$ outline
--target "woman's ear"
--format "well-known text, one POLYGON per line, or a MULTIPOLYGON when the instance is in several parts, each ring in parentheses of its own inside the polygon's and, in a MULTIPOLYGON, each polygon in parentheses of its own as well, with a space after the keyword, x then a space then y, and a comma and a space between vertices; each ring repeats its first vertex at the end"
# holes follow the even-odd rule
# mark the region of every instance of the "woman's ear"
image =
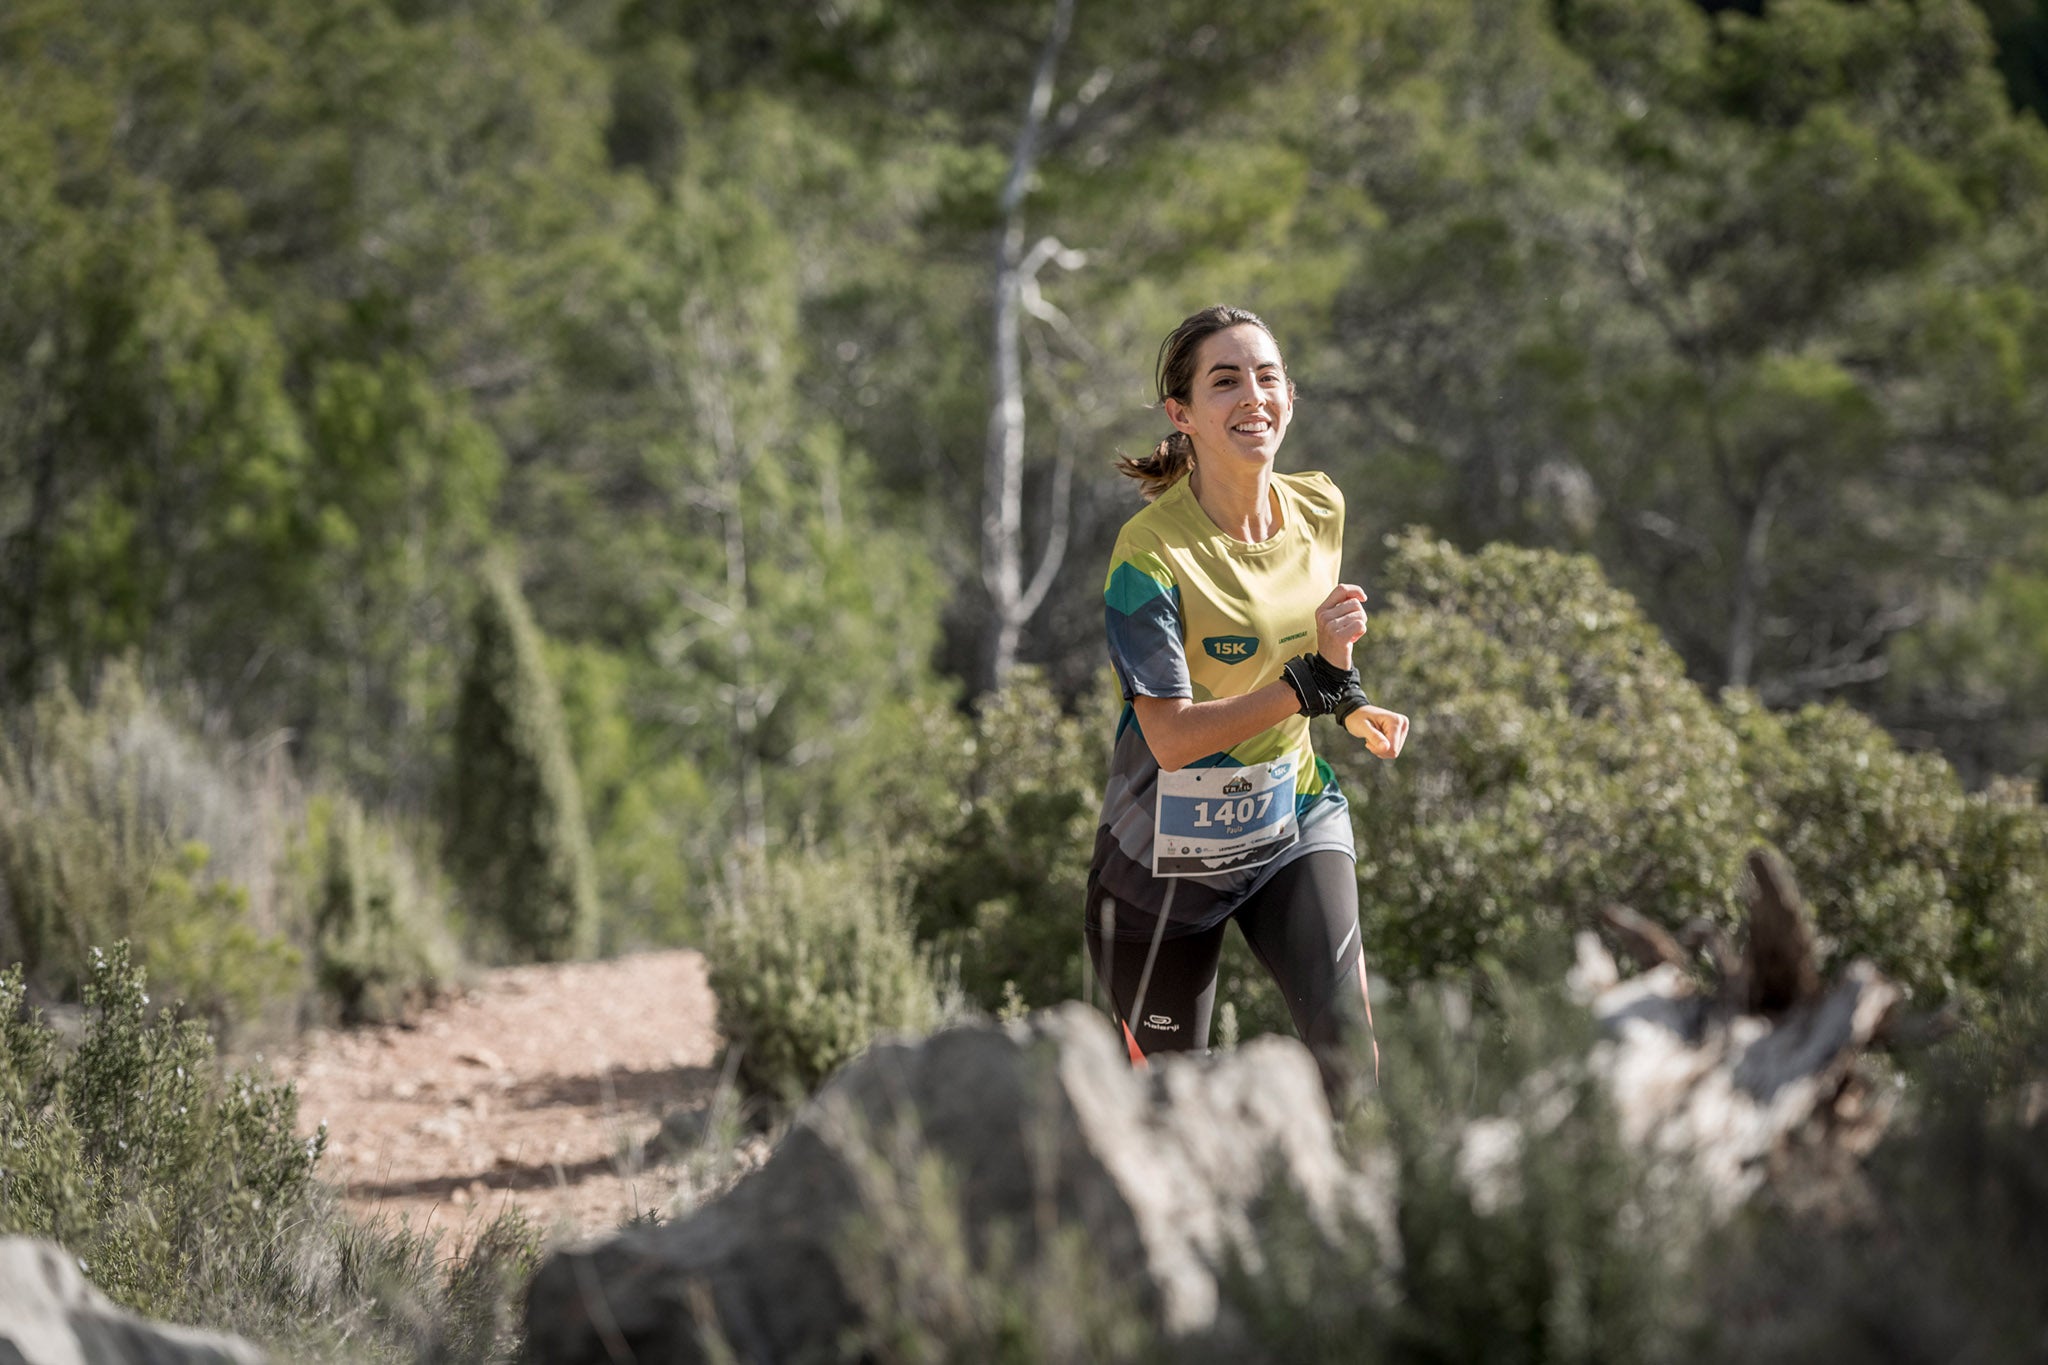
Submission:
POLYGON ((1162 400, 1163 409, 1174 426, 1183 433, 1192 434, 1192 425, 1187 412, 1186 406, 1174 397, 1168 396, 1162 400))

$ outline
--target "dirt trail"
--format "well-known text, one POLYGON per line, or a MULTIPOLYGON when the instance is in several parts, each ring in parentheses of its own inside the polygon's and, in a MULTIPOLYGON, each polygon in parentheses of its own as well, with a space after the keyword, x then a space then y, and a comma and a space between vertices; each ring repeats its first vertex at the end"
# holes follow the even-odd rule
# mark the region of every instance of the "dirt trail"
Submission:
POLYGON ((357 1215, 405 1217, 416 1230, 443 1229, 445 1242, 476 1230, 513 1204, 556 1235, 602 1233, 640 1212, 665 1209, 678 1192, 680 1172, 641 1161, 642 1148, 672 1110, 708 1107, 718 1086, 720 1041, 703 957, 695 951, 671 951, 593 962, 491 971, 466 993, 400 1025, 310 1034, 274 1065, 299 1086, 301 1125, 309 1133, 325 1118, 330 1132, 321 1176, 344 1189, 346 1206, 357 1215))

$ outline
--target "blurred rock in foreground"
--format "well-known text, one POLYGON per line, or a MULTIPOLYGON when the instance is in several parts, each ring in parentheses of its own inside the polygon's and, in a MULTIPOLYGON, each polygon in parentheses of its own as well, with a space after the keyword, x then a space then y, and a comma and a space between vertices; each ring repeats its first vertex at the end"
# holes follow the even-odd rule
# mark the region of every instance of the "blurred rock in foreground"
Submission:
POLYGON ((76 1260, 55 1243, 23 1237, 0 1238, 0 1361, 25 1365, 262 1365, 264 1354, 241 1339, 148 1321, 118 1309, 87 1281, 76 1260))
MULTIPOLYGON (((1602 1036, 1584 1062, 1606 1086, 1624 1141, 1668 1169, 1689 1172, 1714 1213, 1724 1217, 1766 1187, 1785 1204, 1824 1214, 1853 1212, 1868 1198, 1859 1164, 1882 1136, 1893 1110, 1893 1093, 1873 1078, 1864 1062, 1866 1052, 1915 1027, 1903 1019, 1901 991, 1866 961, 1852 962, 1831 985, 1822 983, 1816 967, 1813 935, 1789 871, 1772 855, 1751 857, 1752 889, 1747 941, 1738 955, 1709 930, 1696 933, 1692 951, 1646 919, 1618 906, 1607 911, 1607 928, 1645 971, 1626 980, 1593 933, 1581 933, 1570 985, 1595 1016, 1602 1036), (1696 956, 1710 965, 1704 985, 1688 970, 1696 956)), ((1465 1135, 1460 1165, 1481 1205, 1513 1194, 1505 1185, 1525 1125, 1544 1123, 1544 1097, 1557 1078, 1538 1075, 1525 1084, 1513 1111, 1472 1125, 1465 1135)))
MULTIPOLYGON (((1072 1298, 1099 1290, 1184 1359, 1235 1358, 1235 1321, 1219 1307, 1218 1275, 1234 1258, 1258 1274, 1258 1222, 1270 1198, 1298 1201, 1325 1238, 1374 1236, 1385 1270, 1399 1265, 1392 1157, 1342 1158, 1311 1055, 1292 1039, 1262 1038, 1223 1056, 1162 1058, 1134 1072, 1104 1017, 1072 1003, 1013 1025, 968 1027, 874 1048, 829 1081, 760 1171, 685 1220, 553 1256, 529 1288, 527 1358, 538 1363, 725 1359, 703 1337, 709 1323, 743 1363, 836 1357, 882 1314, 915 1321, 950 1306, 973 1267, 1023 1286, 1057 1281, 1041 1274, 1064 1238, 1079 1238, 1094 1267, 1072 1298), (931 1184, 929 1159, 941 1161, 958 1188, 931 1184), (955 1224, 918 1221, 942 1205, 955 1224)), ((1823 984, 1797 891, 1778 862, 1757 856, 1748 937, 1739 955, 1709 930, 1681 939, 1618 907, 1608 926, 1647 970, 1627 981, 1597 939, 1586 933, 1570 984, 1601 1025, 1592 1051, 1529 1076, 1498 1115, 1467 1125, 1456 1141, 1460 1176, 1479 1211, 1519 1197, 1517 1158, 1528 1137, 1562 1121, 1575 1082, 1595 1077, 1609 1093, 1622 1138, 1720 1217, 1743 1205, 1771 1178, 1778 1199, 1852 1209, 1861 1192, 1860 1161, 1882 1133, 1892 1106, 1861 1065, 1865 1051, 1899 1028, 1900 991, 1861 961, 1823 984)))
POLYGON ((1363 1177, 1340 1158, 1317 1070, 1309 1052, 1291 1039, 1262 1038, 1223 1056, 1162 1058, 1136 1072, 1105 1018, 1073 1002, 1011 1025, 954 1028, 918 1042, 879 1045, 836 1075, 805 1108, 764 1168, 687 1219, 553 1256, 529 1289, 527 1359, 556 1365, 624 1359, 694 1361, 708 1358, 699 1323, 713 1321, 741 1361, 784 1361, 824 1350, 860 1321, 860 1309, 840 1270, 850 1230, 888 1224, 884 1204, 902 1197, 923 1154, 941 1158, 954 1180, 972 1255, 984 1258, 999 1227, 1005 1265, 1021 1280, 1058 1234, 1075 1236, 1153 1331, 1191 1342, 1216 1328, 1219 1271, 1234 1251, 1256 1259, 1255 1206, 1278 1179, 1324 1227, 1390 1224, 1386 1184, 1363 1177))

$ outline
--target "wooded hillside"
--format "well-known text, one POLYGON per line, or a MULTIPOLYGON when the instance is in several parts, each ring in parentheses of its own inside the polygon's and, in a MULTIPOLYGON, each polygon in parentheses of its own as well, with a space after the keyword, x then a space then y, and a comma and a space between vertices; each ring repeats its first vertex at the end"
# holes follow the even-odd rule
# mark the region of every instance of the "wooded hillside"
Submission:
POLYGON ((1466 548, 1497 540, 1593 552, 1707 686, 1745 685, 1772 708, 1845 696, 1910 747, 1940 750, 1971 780, 2042 773, 2048 734, 2048 135, 2015 106, 2040 18, 1962 2, 1788 0, 1711 15, 1686 0, 1285 2, 1251 22, 1223 7, 880 0, 791 11, 690 0, 340 0, 317 6, 230 0, 66 3, 12 5, 0 26, 0 618, 0 673, 10 707, 127 653, 245 736, 271 734, 372 802, 436 810, 482 556, 507 550, 549 644, 619 941, 672 935, 678 885, 710 876, 730 847, 873 839, 884 815, 859 794, 902 779, 900 736, 1029 661, 1069 700, 1100 687, 1096 583, 1108 537, 1136 501, 1109 461, 1157 437, 1147 386, 1155 342, 1190 307, 1227 297, 1269 317, 1303 390, 1288 462, 1329 469, 1350 494, 1351 571, 1372 586, 1388 533, 1416 523, 1466 548))

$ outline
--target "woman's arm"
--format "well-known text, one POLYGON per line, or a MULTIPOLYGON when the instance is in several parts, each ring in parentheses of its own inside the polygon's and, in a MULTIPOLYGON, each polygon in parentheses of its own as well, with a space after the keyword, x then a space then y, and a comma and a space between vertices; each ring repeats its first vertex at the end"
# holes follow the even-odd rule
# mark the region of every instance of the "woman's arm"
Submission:
MULTIPOLYGON (((1187 698, 1133 697, 1132 704, 1143 734, 1162 771, 1173 771, 1206 756, 1232 747, 1300 712, 1303 702, 1292 686, 1283 680, 1243 695, 1197 703, 1187 698)), ((1355 585, 1339 583, 1316 610, 1318 653, 1341 669, 1350 667, 1352 645, 1367 632, 1366 594, 1355 585)))
POLYGON ((1199 759, 1230 748, 1298 713, 1302 703, 1292 687, 1280 680, 1248 694, 1199 702, 1186 698, 1133 697, 1132 703, 1140 728, 1156 761, 1163 771, 1173 771, 1199 759))

